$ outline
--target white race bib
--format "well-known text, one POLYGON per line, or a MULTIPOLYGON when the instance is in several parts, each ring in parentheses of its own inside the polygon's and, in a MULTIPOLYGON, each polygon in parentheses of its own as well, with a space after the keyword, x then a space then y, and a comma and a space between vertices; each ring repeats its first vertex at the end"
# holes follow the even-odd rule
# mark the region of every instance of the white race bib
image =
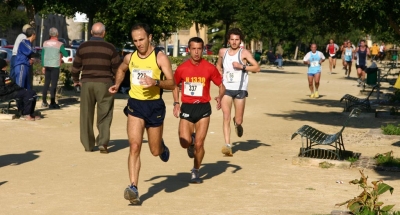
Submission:
POLYGON ((198 82, 184 82, 184 94, 188 96, 194 96, 199 97, 203 96, 203 84, 198 82))
POLYGON ((310 67, 315 67, 319 66, 319 62, 317 61, 313 61, 311 62, 310 63, 310 67))
POLYGON ((133 69, 132 72, 132 78, 131 83, 134 85, 141 85, 140 83, 140 79, 142 79, 146 77, 144 76, 148 76, 152 78, 152 72, 154 71, 150 70, 136 69, 133 69))
POLYGON ((225 74, 225 79, 226 79, 228 83, 235 83, 240 82, 241 79, 242 71, 235 70, 233 71, 226 71, 225 74))

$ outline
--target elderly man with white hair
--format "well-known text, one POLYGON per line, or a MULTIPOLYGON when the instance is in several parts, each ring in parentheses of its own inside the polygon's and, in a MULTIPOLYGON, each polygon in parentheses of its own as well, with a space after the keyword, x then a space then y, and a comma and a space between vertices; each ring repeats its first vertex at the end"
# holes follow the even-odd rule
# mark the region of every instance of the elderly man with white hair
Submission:
POLYGON ((45 81, 43 90, 42 95, 43 102, 42 103, 42 107, 48 107, 51 109, 59 109, 60 107, 55 101, 56 89, 59 77, 61 61, 61 55, 65 57, 69 55, 65 49, 65 48, 63 43, 58 41, 58 30, 52 26, 49 30, 50 39, 45 41, 43 44, 41 59, 42 64, 43 68, 42 71, 45 75, 45 81), (47 92, 50 85, 50 104, 47 103, 47 92))

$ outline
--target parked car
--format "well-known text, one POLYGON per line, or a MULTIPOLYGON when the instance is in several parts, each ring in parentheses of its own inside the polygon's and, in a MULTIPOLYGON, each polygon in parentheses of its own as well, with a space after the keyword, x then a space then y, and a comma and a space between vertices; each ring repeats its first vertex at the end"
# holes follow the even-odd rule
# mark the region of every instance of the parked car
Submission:
POLYGON ((84 42, 86 41, 82 39, 75 39, 73 40, 72 40, 71 44, 71 48, 76 49, 84 42))
POLYGON ((0 48, 4 48, 4 46, 8 45, 8 43, 6 39, 4 38, 0 38, 0 48))
POLYGON ((63 43, 65 48, 68 48, 69 46, 69 44, 66 39, 62 38, 58 38, 58 41, 63 43))
POLYGON ((12 49, 4 48, 0 48, 0 58, 3 59, 9 63, 11 61, 12 53, 12 49))
POLYGON ((124 56, 137 50, 133 43, 131 42, 126 42, 123 47, 122 52, 122 56, 124 56))
POLYGON ((71 48, 65 48, 68 53, 68 56, 66 57, 62 57, 62 63, 69 63, 67 64, 73 63, 76 53, 76 50, 71 48))
MULTIPOLYGON (((188 52, 187 46, 179 46, 178 52, 178 56, 187 56, 188 52)), ((166 54, 169 56, 173 56, 173 50, 174 46, 172 45, 168 45, 168 49, 166 54)))
POLYGON ((204 48, 203 54, 206 55, 213 55, 213 51, 211 49, 213 45, 211 44, 206 44, 204 48))

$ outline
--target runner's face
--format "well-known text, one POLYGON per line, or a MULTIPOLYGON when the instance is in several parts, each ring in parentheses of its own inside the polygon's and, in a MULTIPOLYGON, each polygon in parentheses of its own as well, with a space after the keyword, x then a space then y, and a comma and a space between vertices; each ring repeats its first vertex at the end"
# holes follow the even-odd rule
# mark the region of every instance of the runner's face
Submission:
POLYGON ((133 41, 133 42, 137 49, 140 54, 144 54, 147 52, 150 45, 151 37, 151 35, 147 35, 147 34, 144 29, 140 28, 142 29, 133 30, 131 34, 133 41))
POLYGON ((330 40, 331 45, 334 41, 332 40, 330 40))
POLYGON ((311 50, 314 54, 316 52, 317 48, 317 46, 315 45, 311 45, 311 50))
POLYGON ((201 60, 203 51, 203 47, 202 43, 192 42, 194 41, 190 42, 189 51, 190 56, 192 61, 197 62, 199 62, 201 60))
POLYGON ((233 49, 236 49, 240 47, 241 41, 241 40, 239 35, 231 34, 229 40, 230 47, 233 49))
POLYGON ((360 42, 360 46, 363 47, 365 46, 365 42, 361 41, 363 42, 360 42))
POLYGON ((347 47, 351 47, 351 43, 349 41, 347 44, 347 47))

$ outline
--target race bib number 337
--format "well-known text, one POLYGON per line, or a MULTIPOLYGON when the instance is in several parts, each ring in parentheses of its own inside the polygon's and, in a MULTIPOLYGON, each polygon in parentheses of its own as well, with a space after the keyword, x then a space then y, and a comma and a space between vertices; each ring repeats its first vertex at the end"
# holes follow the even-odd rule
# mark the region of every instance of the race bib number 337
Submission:
POLYGON ((185 95, 189 96, 193 96, 200 97, 203 95, 203 85, 202 83, 194 82, 184 82, 184 91, 183 91, 185 95))

